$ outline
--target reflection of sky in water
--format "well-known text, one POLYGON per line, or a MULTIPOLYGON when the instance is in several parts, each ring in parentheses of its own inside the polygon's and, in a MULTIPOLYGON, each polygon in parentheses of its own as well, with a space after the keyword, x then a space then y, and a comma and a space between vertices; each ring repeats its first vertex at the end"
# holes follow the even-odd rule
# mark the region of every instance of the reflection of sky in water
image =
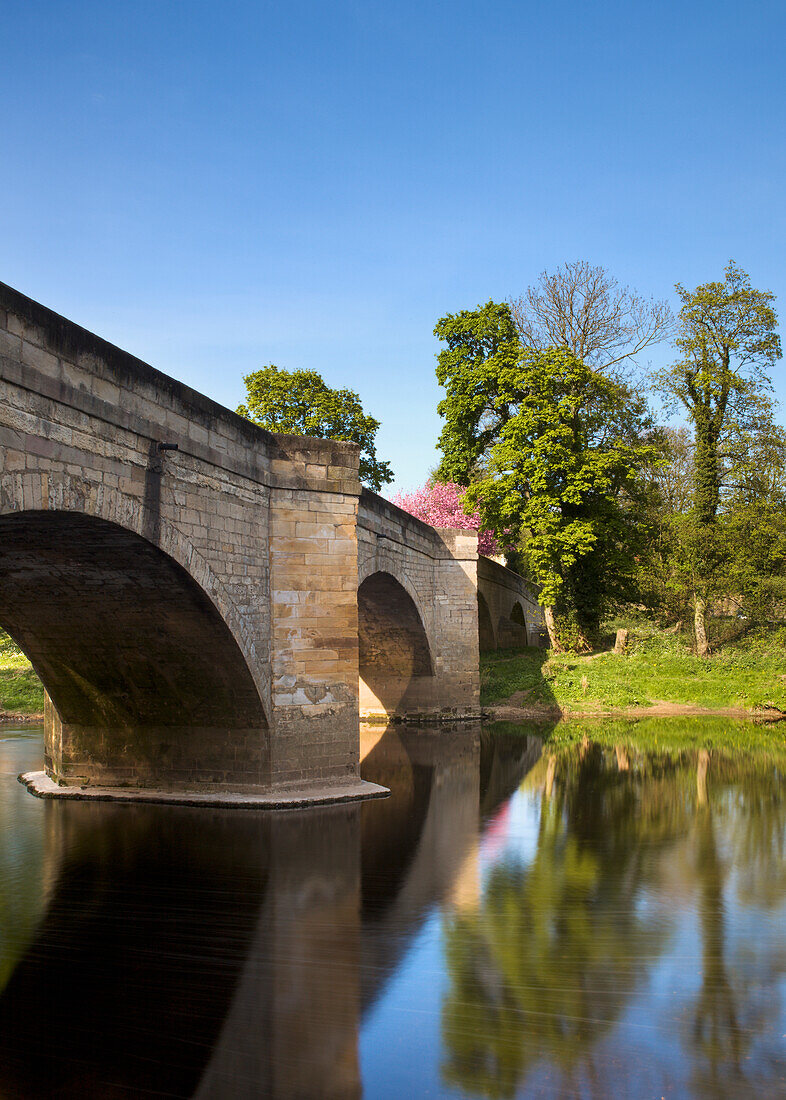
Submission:
POLYGON ((480 844, 480 858, 482 879, 485 884, 488 869, 509 855, 527 865, 534 857, 537 847, 540 816, 539 799, 520 789, 496 813, 486 825, 480 844))
POLYGON ((364 1022, 360 1039, 360 1063, 364 1097, 412 1097, 445 1095, 439 1070, 440 1032, 440 1010, 447 986, 444 964, 441 915, 434 911, 427 919, 382 997, 364 1022))

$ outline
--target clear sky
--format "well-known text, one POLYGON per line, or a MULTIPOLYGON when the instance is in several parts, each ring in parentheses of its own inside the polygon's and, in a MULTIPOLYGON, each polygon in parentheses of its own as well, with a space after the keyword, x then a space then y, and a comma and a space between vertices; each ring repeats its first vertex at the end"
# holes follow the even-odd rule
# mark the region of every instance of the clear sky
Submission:
POLYGON ((330 384, 359 390, 365 409, 380 419, 379 456, 391 460, 399 488, 420 484, 436 460, 435 322, 443 314, 520 293, 543 269, 586 258, 648 295, 669 296, 676 280, 690 287, 720 276, 730 256, 750 272, 754 286, 774 290, 786 312, 784 261, 784 50, 786 5, 780 0, 494 2, 475 0, 278 0, 136 0, 132 3, 7 0, 3 6, 0 279, 232 408, 245 396, 241 375, 266 363, 319 370, 330 384))

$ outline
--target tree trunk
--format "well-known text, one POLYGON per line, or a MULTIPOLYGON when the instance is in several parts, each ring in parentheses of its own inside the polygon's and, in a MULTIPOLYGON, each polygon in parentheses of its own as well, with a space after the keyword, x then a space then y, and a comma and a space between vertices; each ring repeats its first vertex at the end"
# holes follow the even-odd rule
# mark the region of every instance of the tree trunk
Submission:
POLYGON ((550 755, 548 761, 545 785, 545 798, 550 799, 552 795, 556 769, 556 764, 557 760, 555 755, 550 755))
POLYGON ((548 633, 550 645, 551 649, 555 652, 560 652, 561 648, 557 634, 555 614, 553 606, 548 606, 543 609, 544 613, 544 617, 548 633))
POLYGON ((709 655, 710 649, 707 637, 707 616, 706 601, 696 593, 695 598, 694 625, 695 627, 696 647, 697 655, 704 657, 709 655))
POLYGON ((710 758, 708 750, 702 748, 699 752, 697 770, 697 796, 698 806, 703 808, 707 806, 708 802, 708 791, 707 776, 710 758))

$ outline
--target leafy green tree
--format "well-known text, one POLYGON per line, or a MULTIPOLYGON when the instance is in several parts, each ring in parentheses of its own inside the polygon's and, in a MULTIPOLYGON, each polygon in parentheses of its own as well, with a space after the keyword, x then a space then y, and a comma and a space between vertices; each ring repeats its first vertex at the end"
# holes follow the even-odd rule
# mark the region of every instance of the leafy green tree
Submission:
POLYGON ((447 420, 437 444, 443 456, 436 476, 466 486, 483 467, 488 451, 497 438, 501 428, 514 414, 515 409, 501 398, 500 385, 503 379, 516 373, 522 352, 522 346, 508 305, 489 302, 484 306, 447 315, 439 320, 434 330, 435 335, 448 346, 438 353, 437 379, 446 390, 446 397, 438 404, 438 412, 447 420))
POLYGON ((692 567, 694 614, 697 653, 708 655, 707 602, 716 593, 718 577, 725 563, 718 518, 723 478, 724 447, 732 436, 748 430, 768 407, 766 397, 771 384, 768 372, 781 355, 773 293, 754 289, 747 274, 732 261, 726 268, 722 282, 711 282, 690 291, 678 284, 676 288, 681 301, 677 346, 681 354, 678 361, 655 377, 660 391, 674 406, 683 406, 694 432, 694 482, 691 521, 684 527, 682 540, 692 567))
POLYGON ((776 424, 766 408, 754 430, 741 431, 735 426, 730 432, 725 449, 719 525, 725 544, 726 567, 723 577, 724 595, 735 601, 748 620, 761 622, 775 618, 786 604, 786 429, 776 424))
POLYGON ((731 424, 720 452, 719 504, 715 523, 710 526, 699 524, 694 507, 695 478, 693 434, 687 427, 664 430, 668 461, 653 472, 650 553, 642 558, 638 583, 641 601, 666 622, 688 621, 692 614, 695 589, 701 583, 704 596, 718 607, 735 608, 750 622, 764 622, 777 617, 786 603, 786 430, 777 424, 766 400, 759 399, 760 417, 754 425, 731 424), (709 551, 715 555, 715 569, 708 570, 709 551))
POLYGON ((646 492, 645 469, 658 461, 659 448, 645 404, 620 384, 587 366, 566 348, 528 349, 520 343, 508 306, 489 302, 484 307, 441 318, 434 332, 448 345, 438 356, 437 377, 448 393, 438 408, 446 421, 439 444, 444 454, 439 476, 468 486, 467 505, 479 508, 483 528, 493 531, 502 544, 518 543, 527 572, 539 587, 552 648, 562 648, 566 621, 573 625, 572 645, 587 649, 597 633, 602 615, 611 602, 629 596, 637 552, 643 551, 640 502, 646 492))
POLYGON ((360 479, 377 491, 394 479, 390 464, 377 459, 375 437, 381 422, 364 413, 358 394, 346 389, 337 390, 329 387, 316 371, 287 371, 272 364, 243 377, 247 391, 246 403, 238 407, 237 412, 270 431, 353 442, 360 446, 360 479))

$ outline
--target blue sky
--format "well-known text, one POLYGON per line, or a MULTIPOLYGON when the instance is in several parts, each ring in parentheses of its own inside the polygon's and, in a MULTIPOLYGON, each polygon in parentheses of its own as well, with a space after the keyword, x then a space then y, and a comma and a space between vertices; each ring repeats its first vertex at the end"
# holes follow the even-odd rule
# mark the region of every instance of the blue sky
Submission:
POLYGON ((391 460, 400 487, 418 485, 436 460, 435 321, 445 313, 519 293, 545 268, 587 258, 648 295, 669 296, 676 280, 690 287, 718 276, 731 256, 786 306, 784 266, 784 83, 782 58, 786 13, 783 2, 532 2, 303 0, 274 3, 138 0, 133 4, 9 0, 3 6, 0 279, 233 408, 243 397, 242 374, 266 363, 319 370, 330 384, 359 390, 365 409, 380 418, 379 456, 391 460))

